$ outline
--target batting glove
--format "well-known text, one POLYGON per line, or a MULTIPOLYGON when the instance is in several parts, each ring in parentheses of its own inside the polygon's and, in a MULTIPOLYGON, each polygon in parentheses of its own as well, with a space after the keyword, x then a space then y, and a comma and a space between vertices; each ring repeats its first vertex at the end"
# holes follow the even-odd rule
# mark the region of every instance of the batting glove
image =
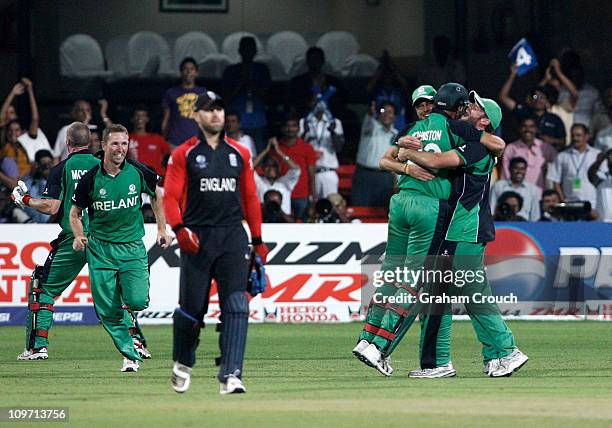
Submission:
POLYGON ((198 253, 200 248, 200 242, 198 236, 192 231, 188 228, 183 225, 173 227, 180 248, 184 252, 191 255, 194 255, 198 253))
POLYGON ((17 186, 13 190, 11 194, 11 200, 20 208, 24 209, 28 205, 31 198, 28 189, 26 185, 23 181, 19 180, 17 186))

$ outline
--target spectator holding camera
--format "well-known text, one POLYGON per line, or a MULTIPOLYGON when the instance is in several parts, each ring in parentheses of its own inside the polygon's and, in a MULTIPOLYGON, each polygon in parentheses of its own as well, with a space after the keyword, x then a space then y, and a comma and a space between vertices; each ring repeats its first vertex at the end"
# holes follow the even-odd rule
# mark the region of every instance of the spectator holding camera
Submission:
POLYGON ((271 189, 266 191, 263 197, 262 212, 262 223, 291 223, 295 222, 294 218, 282 210, 283 196, 277 189, 271 189))
POLYGON ((523 198, 517 192, 511 191, 506 191, 497 200, 494 217, 496 221, 505 221, 509 222, 520 221, 526 221, 526 219, 518 214, 523 209, 523 198))
POLYGON ((590 182, 596 189, 596 207, 598 215, 598 219, 602 221, 612 221, 612 149, 607 150, 609 151, 599 153, 596 160, 591 166, 588 171, 588 177, 590 182), (607 172, 603 174, 602 164, 607 165, 607 172))
POLYGON ((315 205, 314 216, 311 220, 315 223, 356 223, 361 222, 357 219, 351 219, 347 207, 346 201, 339 193, 332 193, 326 198, 319 199, 315 205))
POLYGON ((379 168, 379 161, 392 145, 398 131, 394 126, 395 116, 395 107, 393 103, 388 101, 383 102, 378 112, 375 111, 376 105, 373 100, 363 122, 357 156, 357 166, 353 176, 351 200, 353 205, 362 206, 387 206, 393 193, 394 181, 394 174, 379 168))
POLYGON ((515 101, 510 95, 510 91, 516 75, 517 69, 517 65, 512 65, 510 74, 499 93, 499 100, 522 122, 525 117, 533 117, 536 121, 536 133, 538 137, 550 144, 557 146, 564 146, 566 135, 565 127, 560 117, 547 111, 550 103, 544 88, 540 86, 532 88, 526 98, 524 104, 515 101))
POLYGON ((337 154, 340 152, 344 144, 344 133, 342 124, 340 120, 333 117, 326 102, 321 98, 320 94, 313 94, 311 101, 312 110, 306 117, 301 119, 299 125, 300 129, 299 134, 303 139, 313 147, 317 156, 315 184, 316 188, 316 198, 323 198, 331 193, 337 193, 338 190, 339 178, 336 171, 339 165, 337 154))
POLYGON ((394 127, 399 130, 403 128, 406 124, 406 99, 407 85, 406 81, 391 58, 388 51, 384 50, 380 60, 380 64, 375 73, 367 84, 368 97, 374 101, 376 109, 382 109, 384 103, 392 103, 395 113, 394 127))
POLYGON ((537 188, 532 184, 524 181, 527 168, 527 161, 521 157, 515 157, 509 162, 510 179, 499 180, 492 186, 490 194, 490 204, 494 214, 495 212, 496 202, 503 193, 510 191, 518 193, 523 199, 522 208, 518 214, 522 217, 529 221, 538 221, 540 217, 539 192, 537 188))
POLYGON ((281 210, 287 215, 291 215, 291 193, 295 187, 300 177, 300 167, 288 156, 280 149, 279 144, 276 138, 271 138, 268 142, 267 146, 256 158, 253 165, 255 169, 263 160, 263 177, 256 173, 254 175, 255 181, 260 202, 264 202, 264 196, 266 192, 272 189, 277 190, 282 196, 281 210), (285 175, 280 176, 280 167, 278 161, 271 156, 267 155, 274 151, 289 168, 285 175))
POLYGON ((556 209, 561 200, 559 193, 553 189, 548 189, 543 192, 541 203, 540 201, 542 214, 539 221, 549 222, 558 221, 562 221, 563 219, 558 210, 556 209))
MULTIPOLYGON (((560 153, 554 162, 552 167, 548 173, 547 177, 553 184, 555 189, 560 195, 562 202, 581 201, 587 201, 591 203, 591 207, 595 210, 597 201, 596 200, 597 193, 594 185, 589 180, 588 172, 591 165, 597 161, 597 157, 600 151, 588 145, 590 134, 587 126, 583 124, 574 124, 571 129, 572 141, 572 146, 568 149, 560 153)), ((597 173, 603 180, 607 171, 602 168, 597 173)))

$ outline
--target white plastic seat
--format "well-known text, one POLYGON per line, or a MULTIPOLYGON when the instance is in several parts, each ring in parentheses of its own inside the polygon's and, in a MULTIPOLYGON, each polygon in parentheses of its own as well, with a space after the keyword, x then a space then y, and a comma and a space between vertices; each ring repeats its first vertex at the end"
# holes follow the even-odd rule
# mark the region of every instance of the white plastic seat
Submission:
POLYGON ((75 34, 70 36, 61 44, 59 52, 60 54, 60 66, 62 76, 71 77, 83 77, 108 76, 112 73, 105 69, 103 53, 101 47, 95 39, 86 34, 75 34))
POLYGON ((225 68, 231 64, 231 60, 227 55, 219 53, 209 53, 199 64, 199 75, 204 78, 209 79, 221 79, 225 68))
POLYGON ((117 77, 123 77, 128 75, 127 62, 127 46, 130 36, 131 35, 120 35, 112 38, 108 41, 104 48, 108 69, 117 77))
POLYGON ((370 55, 361 53, 347 57, 342 68, 342 76, 349 77, 371 77, 376 71, 380 62, 370 55))
POLYGON ((182 60, 187 57, 191 57, 195 59, 197 63, 204 62, 205 58, 210 54, 217 54, 218 50, 217 45, 211 37, 205 33, 198 31, 193 31, 184 34, 176 39, 173 52, 174 56, 174 67, 177 71, 182 60))
POLYGON ((139 74, 144 77, 153 77, 158 74, 176 74, 171 65, 171 53, 170 48, 166 40, 159 34, 148 31, 143 31, 136 33, 130 37, 127 47, 127 67, 130 74, 134 73, 139 74))
POLYGON ((266 53, 279 59, 287 75, 289 74, 296 59, 303 56, 308 48, 308 45, 305 39, 298 33, 291 31, 282 31, 272 35, 266 42, 266 53))
POLYGON ((265 53, 264 48, 261 42, 258 37, 254 34, 249 32, 236 32, 228 35, 223 41, 221 49, 222 53, 228 56, 233 64, 242 61, 239 52, 239 44, 241 39, 248 36, 253 37, 255 40, 258 54, 261 55, 265 53))
POLYGON ((319 38, 316 45, 325 51, 326 62, 330 64, 336 71, 340 72, 345 64, 346 58, 357 54, 360 50, 360 46, 353 34, 345 31, 330 31, 319 38))

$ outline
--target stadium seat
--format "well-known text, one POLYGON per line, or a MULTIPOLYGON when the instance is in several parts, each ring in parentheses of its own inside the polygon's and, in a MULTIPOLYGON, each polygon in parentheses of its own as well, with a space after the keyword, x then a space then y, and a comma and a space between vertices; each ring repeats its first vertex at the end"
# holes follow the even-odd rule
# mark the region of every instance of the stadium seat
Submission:
MULTIPOLYGON (((259 56, 265 53, 263 45, 259 39, 255 34, 248 32, 235 32, 228 35, 223 41, 221 49, 222 53, 228 56, 233 64, 241 61, 240 55, 238 51, 241 38, 249 35, 255 39, 258 53, 259 56)), ((254 60, 258 60, 257 56, 254 60)))
POLYGON ((288 75, 283 65, 279 59, 275 56, 267 54, 258 54, 255 59, 255 61, 265 64, 268 68, 272 81, 284 81, 288 79, 288 75))
POLYGON ((231 64, 231 60, 227 55, 220 53, 209 53, 199 64, 199 76, 206 79, 221 79, 224 71, 227 66, 231 64))
POLYGON ((75 34, 68 37, 60 46, 60 59, 61 75, 68 77, 87 77, 110 76, 113 72, 106 71, 104 63, 104 59, 101 47, 95 39, 86 34, 75 34))
POLYGON ((351 218, 359 219, 364 223, 385 223, 388 221, 387 212, 386 208, 382 207, 356 206, 349 206, 347 210, 351 218))
POLYGON ((127 47, 127 59, 128 73, 133 74, 137 74, 143 77, 153 77, 159 74, 166 74, 171 75, 176 73, 172 68, 170 47, 165 39, 158 33, 146 31, 136 33, 130 37, 127 47))
POLYGON ((374 75, 380 63, 373 57, 367 54, 359 53, 346 58, 341 71, 342 76, 347 77, 370 77, 374 75))
POLYGON ((127 46, 130 36, 130 35, 125 34, 111 38, 106 44, 104 50, 108 69, 112 72, 115 77, 124 77, 128 75, 127 62, 127 46))
POLYGON ((266 42, 266 52, 270 55, 274 56, 280 60, 287 76, 289 74, 296 59, 301 56, 303 57, 308 47, 306 40, 298 33, 291 31, 282 31, 272 35, 266 42))
POLYGON ((337 168, 337 172, 339 179, 339 192, 345 199, 349 200, 351 192, 352 182, 352 178, 355 171, 356 165, 341 165, 337 168))
POLYGON ((202 63, 209 54, 217 54, 218 50, 217 45, 211 37, 205 33, 198 31, 193 31, 184 34, 176 39, 173 50, 174 64, 174 69, 178 70, 182 60, 187 57, 193 57, 197 63, 202 63))
POLYGON ((360 46, 353 34, 345 31, 330 31, 319 38, 316 45, 325 51, 326 60, 337 72, 341 71, 347 58, 357 54, 359 52, 360 46))

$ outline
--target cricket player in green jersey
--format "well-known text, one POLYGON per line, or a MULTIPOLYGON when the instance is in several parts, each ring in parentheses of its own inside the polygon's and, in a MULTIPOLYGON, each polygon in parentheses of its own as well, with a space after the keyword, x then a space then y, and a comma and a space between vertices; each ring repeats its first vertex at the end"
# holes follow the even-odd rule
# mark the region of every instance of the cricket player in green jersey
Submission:
MULTIPOLYGON (((484 146, 470 141, 444 153, 432 153, 412 150, 402 151, 399 159, 408 159, 426 168, 441 169, 456 168, 458 173, 454 180, 449 200, 451 214, 444 228, 444 239, 438 250, 439 258, 436 263, 436 270, 448 266, 455 272, 472 272, 465 280, 441 281, 429 289, 434 296, 451 297, 445 301, 428 305, 421 333, 421 369, 410 372, 410 377, 423 378, 451 377, 456 373, 450 361, 450 332, 452 315, 450 302, 453 296, 467 296, 465 306, 478 338, 483 345, 484 372, 493 377, 510 376, 527 362, 528 357, 516 348, 513 335, 504 321, 496 304, 488 302, 487 297, 492 295, 484 268, 484 254, 486 243, 494 240, 495 231, 488 198, 491 172, 495 164, 495 158, 484 146)), ((500 106, 493 100, 479 97, 473 90, 469 95, 470 105, 470 122, 491 132, 498 127, 502 116, 500 106)))
POLYGON ((83 176, 74 193, 70 213, 70 224, 74 233, 73 248, 77 251, 85 250, 88 264, 92 291, 97 314, 124 359, 122 372, 138 371, 140 358, 136 350, 129 332, 130 322, 129 311, 140 311, 149 306, 149 278, 147 252, 142 241, 144 234, 144 223, 141 211, 141 194, 146 193, 152 197, 157 226, 157 243, 166 249, 172 240, 166 232, 166 220, 163 212, 162 189, 157 185, 159 178, 156 173, 140 163, 126 159, 129 143, 127 128, 114 123, 103 131, 103 159, 83 176), (85 234, 81 217, 84 208, 89 222, 89 234, 85 234))
MULTIPOLYGON (((430 170, 436 177, 426 182, 403 174, 398 181, 399 193, 393 196, 390 206, 387 247, 381 271, 393 271, 397 268, 417 271, 432 262, 438 248, 443 239, 443 229, 448 213, 448 202, 451 186, 452 170, 430 170)), ((389 356, 411 325, 421 309, 421 305, 410 303, 410 295, 414 296, 421 284, 396 281, 390 281, 375 291, 375 296, 393 296, 406 303, 398 304, 379 299, 373 299, 369 308, 365 325, 353 354, 363 362, 379 370, 382 374, 390 376, 393 371, 389 364, 389 356)), ((423 145, 423 150, 438 153, 448 151, 470 140, 479 141, 492 150, 498 150, 504 141, 490 134, 480 132, 467 123, 456 119, 462 117, 467 110, 468 94, 464 86, 454 83, 442 85, 433 99, 436 107, 427 119, 416 122, 398 142, 401 148, 405 139, 420 140, 423 145)))

